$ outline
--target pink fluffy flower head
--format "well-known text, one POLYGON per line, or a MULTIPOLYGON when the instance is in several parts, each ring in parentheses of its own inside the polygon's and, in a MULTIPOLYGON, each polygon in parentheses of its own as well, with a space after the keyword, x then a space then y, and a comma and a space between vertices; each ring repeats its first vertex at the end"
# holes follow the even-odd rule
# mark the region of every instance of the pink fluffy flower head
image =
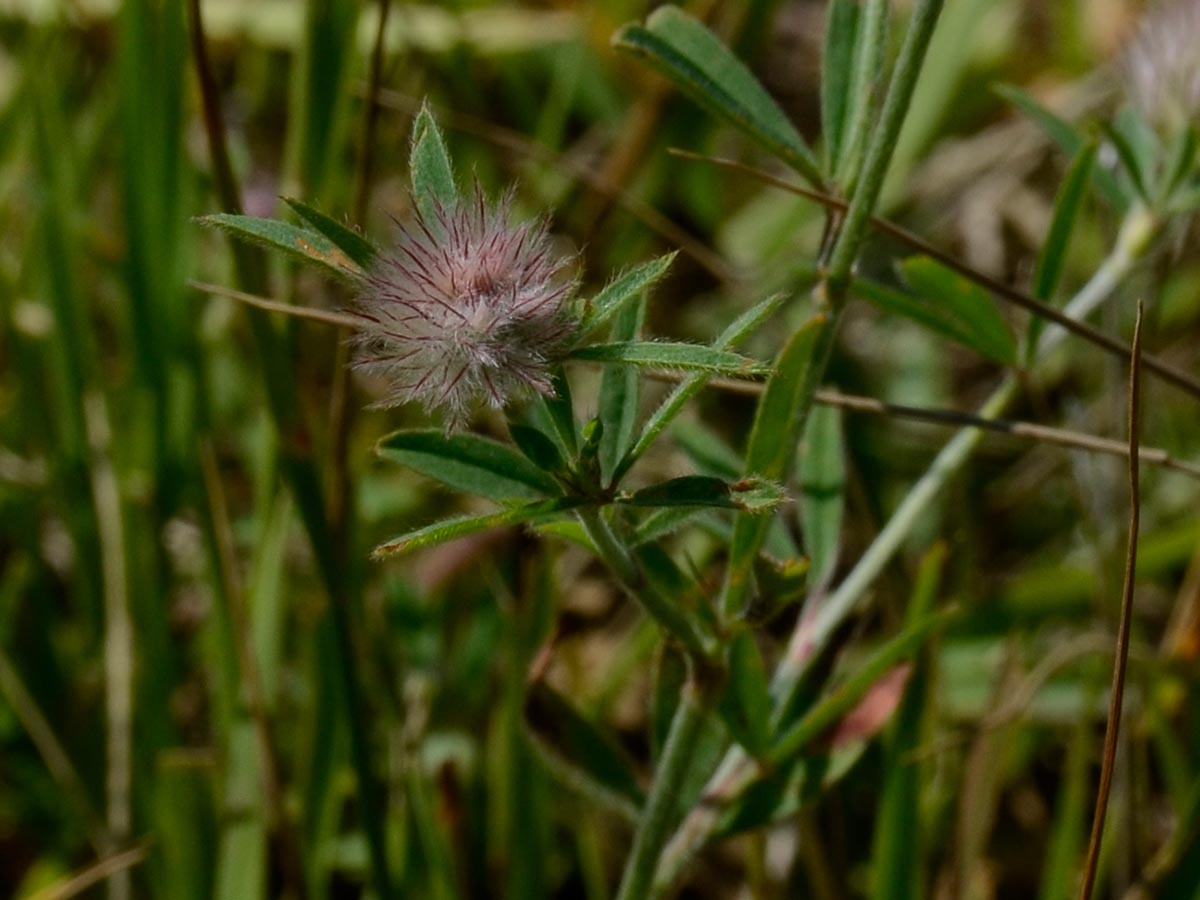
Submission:
POLYGON ((569 272, 575 260, 553 253, 545 219, 509 225, 510 200, 507 196, 495 205, 489 204, 477 184, 473 195, 448 208, 436 204, 430 218, 417 212, 411 224, 399 223, 400 240, 392 252, 381 257, 364 278, 352 313, 363 322, 354 340, 359 350, 354 367, 381 379, 389 388, 382 407, 419 400, 427 410, 445 413, 448 428, 462 424, 472 408, 485 401, 498 408, 525 392, 553 393, 549 368, 567 350, 576 324, 569 307, 577 283, 569 272))

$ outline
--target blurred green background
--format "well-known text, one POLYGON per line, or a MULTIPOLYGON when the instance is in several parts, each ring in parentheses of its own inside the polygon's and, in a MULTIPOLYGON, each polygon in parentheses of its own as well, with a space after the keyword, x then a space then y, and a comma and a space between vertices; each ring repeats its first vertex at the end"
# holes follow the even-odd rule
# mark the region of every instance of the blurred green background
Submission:
MULTIPOLYGON (((243 284, 286 302, 337 308, 347 295, 279 259, 262 272, 191 218, 227 208, 205 134, 189 4, 167 0, 2 0, 0 33, 0 896, 188 899, 370 896, 368 842, 382 840, 402 897, 607 898, 629 842, 629 823, 562 780, 529 745, 521 707, 527 670, 553 633, 553 682, 611 731, 646 774, 647 719, 656 636, 585 554, 522 533, 496 533, 383 564, 367 560, 380 540, 468 503, 374 457, 372 446, 387 431, 428 421, 418 409, 370 410, 374 386, 346 380, 338 335, 325 326, 255 312, 189 283, 243 284), (66 881, 100 859, 118 872, 91 885, 66 881)), ((550 212, 563 245, 579 251, 589 289, 622 267, 679 247, 684 253, 649 305, 648 332, 700 341, 797 273, 820 241, 820 209, 739 175, 668 156, 669 146, 763 162, 751 148, 608 43, 615 28, 650 11, 644 2, 389 4, 379 63, 377 119, 366 115, 380 5, 349 0, 205 0, 203 24, 234 176, 247 213, 288 217, 280 196, 297 197, 385 242, 409 204, 406 171, 410 122, 425 97, 441 123, 460 173, 496 193, 513 184, 522 214, 550 212)), ((927 896, 1060 898, 1070 894, 1090 815, 1124 539, 1126 492, 1121 461, 992 437, 880 583, 858 630, 896 626, 922 554, 939 539, 949 551, 940 593, 968 609, 967 623, 939 646, 910 827, 922 837, 913 860, 927 896)), ((1111 109, 1114 59, 1140 12, 1134 0, 949 0, 885 191, 884 212, 990 275, 1027 283, 1068 158, 989 87, 1014 82, 1073 120, 1111 109)), ((1200 884, 1200 518, 1200 482, 1147 468, 1130 695, 1104 867, 1113 896, 1154 870, 1156 896, 1192 897, 1200 884)), ((880 741, 860 745, 848 769, 783 823, 709 851, 686 897, 868 897, 873 830, 889 760, 880 741)), ((908 403, 972 408, 997 380, 994 368, 912 325, 860 304, 845 323, 829 380, 840 388, 908 403)), ((745 58, 810 140, 819 141, 818 80, 824 4, 805 0, 685 3, 745 58)), ((852 562, 949 434, 943 429, 847 415, 843 565, 852 562)), ((1200 259, 1185 232, 1102 313, 1103 328, 1128 335, 1136 297, 1148 300, 1146 348, 1193 372, 1200 361, 1200 259)), ((1053 359, 1015 414, 1107 436, 1123 435, 1124 374, 1119 363, 1075 342, 1053 359)), ((678 446, 647 460, 647 472, 682 474, 693 456, 742 446, 754 408, 748 399, 708 393, 699 400, 678 446)), ((1200 444, 1200 418, 1191 399, 1148 383, 1144 440, 1188 458, 1200 444)), ((1092 196, 1071 246, 1066 284, 1080 285, 1110 245, 1117 216, 1092 196)), ((887 273, 894 250, 881 240, 863 267, 887 273)), ((595 372, 580 371, 576 398, 594 397, 595 372)), ((503 419, 483 412, 477 430, 502 436, 503 419)), ((703 566, 715 549, 700 538, 686 549, 703 566)), ((765 333, 748 350, 768 358, 778 343, 765 333)))

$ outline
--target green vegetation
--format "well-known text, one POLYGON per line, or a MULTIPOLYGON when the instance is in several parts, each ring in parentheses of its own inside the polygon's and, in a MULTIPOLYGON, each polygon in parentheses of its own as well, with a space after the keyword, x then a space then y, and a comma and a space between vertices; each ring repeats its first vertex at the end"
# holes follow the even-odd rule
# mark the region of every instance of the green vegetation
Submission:
POLYGON ((344 898, 644 898, 1191 897, 1200 892, 1200 465, 1200 266, 1192 219, 1200 204, 1200 12, 1106 4, 963 0, 534 4, 191 0, 56 4, 27 0, 0 8, 0 310, 0 895, 233 900, 344 898))

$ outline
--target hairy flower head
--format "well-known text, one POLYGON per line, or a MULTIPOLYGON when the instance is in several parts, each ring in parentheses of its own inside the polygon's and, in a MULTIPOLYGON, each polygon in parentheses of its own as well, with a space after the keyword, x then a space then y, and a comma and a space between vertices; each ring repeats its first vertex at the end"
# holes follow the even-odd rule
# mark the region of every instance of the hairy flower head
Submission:
POLYGON ((509 225, 509 197, 492 206, 477 185, 473 195, 448 208, 436 204, 430 217, 417 212, 410 224, 399 223, 400 240, 391 253, 382 255, 364 278, 351 313, 363 322, 354 339, 359 351, 354 366, 385 381, 389 391, 379 405, 388 406, 419 400, 428 410, 444 412, 449 427, 461 424, 471 409, 483 401, 497 407, 528 391, 552 394, 549 367, 566 351, 575 326, 569 303, 577 283, 569 272, 574 259, 553 253, 544 219, 509 225))
POLYGON ((1125 53, 1124 66, 1126 90, 1130 100, 1150 122, 1172 134, 1200 117, 1200 0, 1171 0, 1155 5, 1143 19, 1137 35, 1125 53))

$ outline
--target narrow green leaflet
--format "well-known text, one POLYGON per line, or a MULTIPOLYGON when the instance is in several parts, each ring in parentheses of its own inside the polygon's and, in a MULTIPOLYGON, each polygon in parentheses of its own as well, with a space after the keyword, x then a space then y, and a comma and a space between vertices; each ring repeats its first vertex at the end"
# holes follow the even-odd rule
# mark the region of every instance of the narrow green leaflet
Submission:
POLYGON ((631 817, 636 816, 644 801, 644 795, 626 755, 609 736, 572 706, 568 700, 540 679, 529 685, 524 704, 524 720, 532 741, 552 768, 570 784, 586 793, 604 801, 631 817))
MULTIPOLYGON (((1033 281, 1033 296, 1042 300, 1050 300, 1055 293, 1065 266, 1070 239, 1087 193, 1087 187, 1096 158, 1097 146, 1093 141, 1082 147, 1073 160, 1057 195, 1051 225, 1039 257, 1033 281)), ((1030 321, 1027 345, 1032 350, 1045 323, 1039 316, 1030 321)))
MULTIPOLYGON (((648 418, 638 438, 618 467, 617 478, 623 475, 652 444, 679 414, 690 399, 705 386, 709 377, 706 373, 697 373, 678 384, 653 414, 648 418)), ((732 349, 757 329, 768 317, 774 313, 789 295, 781 293, 762 301, 738 317, 713 343, 713 348, 721 350, 732 349)))
POLYGON ((378 249, 359 233, 299 200, 284 197, 285 202, 310 226, 332 242, 358 265, 364 269, 368 269, 378 255, 378 249))
POLYGON ((624 306, 638 297, 641 292, 661 279, 669 269, 678 253, 673 252, 666 255, 639 265, 615 278, 593 298, 585 304, 580 332, 583 336, 597 329, 613 318, 624 306))
POLYGON ((764 479, 751 477, 732 483, 713 477, 701 475, 690 475, 669 480, 640 490, 627 497, 619 498, 619 502, 632 506, 647 507, 705 507, 737 510, 754 514, 767 512, 786 501, 786 494, 778 483, 764 479))
POLYGON ((615 46, 639 56, 713 114, 735 126, 796 170, 813 185, 821 185, 823 181, 815 156, 783 112, 745 65, 700 22, 674 6, 665 5, 650 15, 645 26, 630 23, 619 30, 612 40, 615 46))
POLYGON ((578 506, 582 501, 570 497, 535 502, 513 507, 499 512, 475 516, 462 516, 444 520, 399 536, 380 545, 372 552, 372 557, 378 559, 435 545, 498 527, 529 523, 545 518, 552 517, 578 506))
POLYGON ((810 561, 809 574, 810 585, 824 586, 832 576, 838 555, 844 505, 845 471, 844 467, 840 410, 831 407, 817 406, 810 412, 802 447, 801 476, 801 517, 805 549, 810 561))
MULTIPOLYGON (((603 425, 599 448, 601 480, 604 485, 614 485, 617 467, 629 448, 636 421, 639 397, 639 373, 634 367, 611 366, 604 369, 601 382, 598 413, 603 425)), ((645 308, 644 299, 622 308, 617 314, 612 331, 612 338, 617 341, 635 341, 641 332, 645 308)))
POLYGON ((225 213, 220 213, 199 217, 196 221, 205 226, 214 227, 242 240, 281 252, 344 280, 355 281, 362 275, 362 268, 353 258, 321 233, 277 220, 225 213))
POLYGON ((450 208, 456 204, 458 196, 451 162, 441 133, 428 106, 424 105, 414 121, 410 157, 410 174, 414 198, 423 217, 429 222, 435 221, 437 207, 450 208))
POLYGON ((720 700, 718 711, 736 741, 752 755, 756 756, 766 751, 770 741, 770 722, 771 702, 765 666, 752 632, 744 629, 735 636, 729 650, 729 672, 725 692, 720 700))
POLYGON ((544 423, 562 452, 569 458, 574 458, 578 448, 577 428, 571 394, 570 385, 562 366, 558 365, 551 372, 551 385, 554 393, 549 396, 536 396, 531 408, 536 419, 544 423))
POLYGON ((860 15, 860 4, 855 0, 832 0, 826 11, 826 27, 821 66, 821 112, 824 168, 828 175, 837 170, 841 162, 853 83, 855 47, 860 15))
POLYGON ((855 38, 852 80, 847 98, 845 131, 841 145, 841 158, 836 171, 836 182, 845 196, 849 193, 857 179, 865 153, 868 134, 874 121, 875 100, 886 77, 886 57, 889 10, 888 0, 865 0, 859 13, 855 38))
MULTIPOLYGON (((807 411, 803 407, 805 386, 818 338, 827 324, 824 316, 815 316, 798 329, 780 353, 776 363, 776 372, 768 382, 757 409, 747 448, 745 467, 747 473, 781 482, 788 478, 799 441, 799 432, 807 411)), ((750 586, 753 567, 770 525, 770 519, 738 516, 730 546, 729 560, 720 606, 727 616, 740 613, 750 586)))
POLYGON ((770 367, 737 353, 694 344, 662 341, 631 341, 580 347, 570 353, 569 359, 627 365, 667 370, 704 372, 732 377, 746 377, 770 374, 770 367))
POLYGON ((448 435, 434 428, 397 431, 381 439, 377 446, 377 452, 382 458, 400 463, 456 490, 474 494, 499 502, 517 499, 530 499, 557 495, 562 492, 554 478, 512 447, 469 433, 448 435))
POLYGON ((1016 359, 1016 344, 1007 322, 998 310, 990 294, 982 287, 928 257, 916 256, 907 258, 900 266, 904 279, 918 296, 933 305, 946 323, 953 323, 963 343, 987 357, 1006 365, 1012 365, 1016 359))

